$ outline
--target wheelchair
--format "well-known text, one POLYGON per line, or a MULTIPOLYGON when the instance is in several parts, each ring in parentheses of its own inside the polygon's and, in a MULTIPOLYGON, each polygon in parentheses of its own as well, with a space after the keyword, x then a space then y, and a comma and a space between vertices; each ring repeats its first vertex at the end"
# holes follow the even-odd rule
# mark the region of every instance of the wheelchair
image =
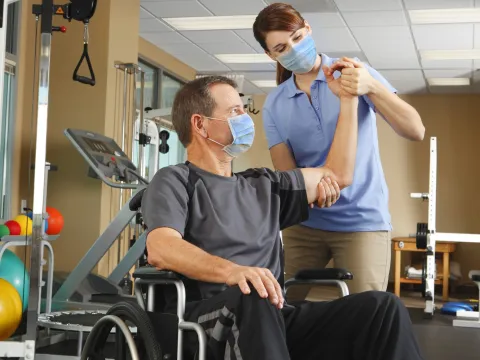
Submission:
MULTIPOLYGON (((99 321, 94 327, 88 338, 80 358, 94 360, 102 358, 98 356, 102 343, 105 342, 112 328, 116 326, 116 346, 122 348, 116 354, 123 353, 116 358, 127 359, 125 343, 129 347, 131 359, 196 360, 207 360, 207 336, 200 324, 184 320, 187 298, 186 290, 182 276, 171 271, 158 270, 150 266, 138 267, 133 274, 134 282, 134 293, 137 301, 137 305, 121 303, 115 305, 107 312, 105 321, 99 321), (163 312, 157 307, 163 295, 161 291, 167 286, 176 288, 176 314, 163 312), (195 332, 198 339, 197 346, 192 356, 185 356, 185 332, 195 332), (136 334, 142 333, 136 341, 129 332, 127 326, 120 323, 132 323, 136 328, 136 334), (143 341, 143 354, 139 354, 139 341, 143 341), (106 325, 110 319, 110 326, 106 325)), ((285 294, 291 286, 304 285, 317 286, 326 285, 336 285, 339 289, 342 298, 350 294, 346 281, 353 279, 352 273, 345 269, 335 268, 324 269, 307 269, 299 271, 294 277, 285 281, 283 285, 285 294)), ((130 202, 130 209, 134 211, 140 210, 143 190, 134 196, 130 202)))

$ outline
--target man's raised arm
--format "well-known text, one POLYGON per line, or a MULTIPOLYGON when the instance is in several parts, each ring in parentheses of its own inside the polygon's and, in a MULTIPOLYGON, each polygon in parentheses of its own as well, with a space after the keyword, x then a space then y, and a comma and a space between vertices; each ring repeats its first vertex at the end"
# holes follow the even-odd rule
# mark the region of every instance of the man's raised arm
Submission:
POLYGON ((358 97, 345 95, 340 97, 340 112, 333 141, 324 166, 319 168, 302 168, 301 170, 304 177, 307 194, 308 203, 311 204, 317 201, 319 206, 330 206, 338 199, 340 190, 350 185, 353 179, 356 157, 358 129, 358 97))

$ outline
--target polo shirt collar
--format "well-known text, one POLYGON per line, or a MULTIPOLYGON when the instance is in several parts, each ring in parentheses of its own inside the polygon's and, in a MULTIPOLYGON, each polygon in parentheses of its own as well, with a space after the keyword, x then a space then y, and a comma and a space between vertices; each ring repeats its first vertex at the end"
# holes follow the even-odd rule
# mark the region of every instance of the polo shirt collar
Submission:
MULTIPOLYGON (((289 98, 291 98, 299 94, 303 93, 302 91, 298 89, 295 83, 295 78, 293 73, 290 78, 287 81, 287 93, 289 98)), ((320 53, 321 58, 322 60, 321 64, 322 68, 325 65, 329 66, 333 63, 333 59, 322 53, 320 53)), ((324 74, 322 69, 320 69, 320 70, 317 77, 315 81, 326 81, 325 74, 324 74)))

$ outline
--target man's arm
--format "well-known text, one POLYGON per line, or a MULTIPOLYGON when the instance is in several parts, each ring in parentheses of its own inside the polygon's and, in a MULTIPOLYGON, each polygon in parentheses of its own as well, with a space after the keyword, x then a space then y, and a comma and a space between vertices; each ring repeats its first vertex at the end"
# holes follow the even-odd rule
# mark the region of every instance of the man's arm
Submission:
POLYGON ((170 228, 163 227, 154 230, 148 234, 147 242, 148 260, 150 264, 161 270, 168 270, 180 273, 189 278, 201 281, 215 283, 226 283, 229 275, 235 267, 239 267, 235 263, 210 254, 184 240, 179 232, 170 228))
MULTIPOLYGON (((329 170, 327 173, 338 185, 342 189, 350 185, 353 179, 354 170, 356 155, 358 128, 358 97, 354 96, 342 96, 340 99, 340 112, 333 141, 326 160, 325 168, 329 170)), ((279 143, 270 149, 272 160, 276 170, 285 171, 297 168, 293 156, 285 143, 279 143)), ((324 171, 319 168, 315 172, 307 171, 306 187, 311 189, 314 182, 317 186, 323 177, 324 171)))
POLYGON ((226 284, 230 286, 238 285, 244 294, 251 294, 250 282, 261 297, 268 298, 273 305, 282 308, 284 301, 280 285, 269 269, 242 266, 217 256, 211 255, 198 247, 184 240, 179 232, 170 228, 156 228, 148 234, 146 245, 148 253, 148 262, 160 270, 167 270, 179 273, 189 278, 205 282, 226 284))

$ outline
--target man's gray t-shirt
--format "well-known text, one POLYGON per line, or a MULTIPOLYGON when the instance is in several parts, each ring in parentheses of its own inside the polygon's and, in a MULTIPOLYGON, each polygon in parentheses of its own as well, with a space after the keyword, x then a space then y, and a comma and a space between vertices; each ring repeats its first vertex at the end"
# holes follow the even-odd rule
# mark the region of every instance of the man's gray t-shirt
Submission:
MULTIPOLYGON (((162 168, 155 175, 144 194, 142 201, 142 210, 143 218, 149 232, 157 228, 166 227, 174 229, 180 233, 185 240, 213 255, 221 257, 240 265, 259 267, 270 269, 279 282, 283 284, 283 250, 279 231, 308 219, 308 204, 303 175, 299 169, 282 172, 275 171, 265 168, 251 169, 235 174, 231 177, 220 176, 203 170, 188 162, 183 164, 162 168)), ((184 278, 188 302, 207 299, 227 288, 225 284, 208 283, 184 278)))

